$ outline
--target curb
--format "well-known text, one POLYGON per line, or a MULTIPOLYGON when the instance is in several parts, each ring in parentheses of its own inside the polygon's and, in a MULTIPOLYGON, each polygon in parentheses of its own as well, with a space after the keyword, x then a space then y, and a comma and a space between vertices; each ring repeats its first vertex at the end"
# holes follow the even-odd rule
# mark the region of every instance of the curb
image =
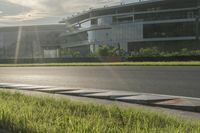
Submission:
POLYGON ((193 112, 200 112, 200 98, 184 97, 178 96, 164 95, 145 93, 139 93, 124 91, 115 91, 107 90, 93 89, 73 88, 58 87, 48 86, 42 86, 32 85, 22 84, 4 83, 0 83, 0 88, 10 89, 21 90, 35 91, 40 92, 57 94, 62 95, 68 95, 84 97, 100 99, 111 100, 129 103, 138 104, 149 106, 166 108, 193 112))

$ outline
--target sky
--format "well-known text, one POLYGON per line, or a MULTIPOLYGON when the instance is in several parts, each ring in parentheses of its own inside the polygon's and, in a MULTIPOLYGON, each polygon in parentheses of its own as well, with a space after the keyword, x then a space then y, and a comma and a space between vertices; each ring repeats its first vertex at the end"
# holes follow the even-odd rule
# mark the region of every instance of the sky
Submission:
POLYGON ((120 0, 0 0, 0 26, 4 26, 23 25, 46 24, 53 24, 57 23, 61 20, 78 12, 80 12, 88 10, 89 8, 93 8, 100 7, 105 5, 116 4, 120 2, 120 0))
POLYGON ((49 24, 55 24, 57 23, 64 18, 66 18, 80 12, 86 11, 92 8, 102 7, 106 5, 113 5, 120 4, 120 2, 129 2, 138 1, 136 0, 0 0, 0 26, 4 26, 25 25, 33 25, 40 24, 38 25, 49 24))

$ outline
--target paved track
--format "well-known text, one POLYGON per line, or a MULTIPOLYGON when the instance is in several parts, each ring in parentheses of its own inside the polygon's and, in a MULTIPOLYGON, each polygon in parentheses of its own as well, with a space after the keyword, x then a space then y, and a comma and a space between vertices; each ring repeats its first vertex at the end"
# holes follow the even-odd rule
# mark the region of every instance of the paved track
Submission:
POLYGON ((153 66, 143 67, 139 66, 129 67, 123 67, 50 67, 20 68, 0 68, 0 83, 6 83, 4 82, 13 83, 21 83, 38 85, 59 86, 70 87, 93 88, 100 89, 119 90, 123 90, 136 92, 155 93, 159 94, 176 95, 183 96, 196 97, 200 98, 200 67, 164 67, 153 66))

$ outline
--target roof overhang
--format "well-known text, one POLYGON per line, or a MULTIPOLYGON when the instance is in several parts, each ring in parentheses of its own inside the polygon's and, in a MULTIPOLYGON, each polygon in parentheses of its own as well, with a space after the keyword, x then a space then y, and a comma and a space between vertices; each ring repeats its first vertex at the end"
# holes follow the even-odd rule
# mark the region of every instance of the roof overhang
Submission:
POLYGON ((197 0, 146 0, 146 1, 130 3, 128 4, 123 4, 114 6, 106 7, 102 8, 92 9, 86 12, 81 13, 75 16, 72 16, 72 17, 65 20, 62 20, 63 23, 67 23, 72 24, 77 23, 86 19, 90 18, 91 16, 94 17, 96 16, 94 15, 102 12, 107 12, 111 14, 116 14, 116 9, 123 10, 123 9, 132 8, 142 8, 154 5, 160 4, 160 5, 173 3, 176 2, 178 3, 191 2, 189 3, 199 1, 197 0))

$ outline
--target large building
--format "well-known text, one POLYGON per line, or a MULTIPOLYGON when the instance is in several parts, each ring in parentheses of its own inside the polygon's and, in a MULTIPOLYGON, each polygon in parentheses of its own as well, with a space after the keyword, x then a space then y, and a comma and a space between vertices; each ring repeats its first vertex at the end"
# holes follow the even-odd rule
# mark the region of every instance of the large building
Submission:
POLYGON ((200 35, 200 27, 199 23, 200 11, 200 0, 147 0, 143 1, 120 5, 100 8, 96 9, 91 9, 86 12, 80 13, 67 19, 61 22, 66 23, 67 27, 67 33, 63 34, 61 38, 62 43, 61 47, 66 48, 70 48, 74 50, 80 51, 82 53, 92 52, 96 50, 98 46, 103 44, 110 45, 118 47, 119 46, 127 51, 131 51, 146 47, 151 47, 155 46, 161 49, 166 50, 175 50, 184 48, 195 49, 200 49, 200 41, 199 43, 200 35))
POLYGON ((66 32, 66 26, 63 24, 57 24, 53 25, 44 25, 24 26, 3 27, 0 28, 0 59, 5 59, 26 58, 56 58, 60 56, 59 50, 60 48, 59 40, 58 39, 60 35, 66 32))

